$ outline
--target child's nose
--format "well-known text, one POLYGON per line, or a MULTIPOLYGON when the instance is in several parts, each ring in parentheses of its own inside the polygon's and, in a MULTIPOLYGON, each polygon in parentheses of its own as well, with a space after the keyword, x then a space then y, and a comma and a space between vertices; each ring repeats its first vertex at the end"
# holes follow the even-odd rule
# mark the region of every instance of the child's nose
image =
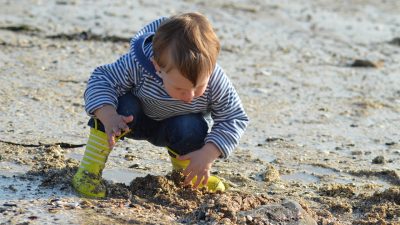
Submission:
POLYGON ((190 103, 193 99, 195 94, 194 91, 189 91, 191 92, 185 92, 184 96, 183 97, 183 101, 187 103, 190 103))

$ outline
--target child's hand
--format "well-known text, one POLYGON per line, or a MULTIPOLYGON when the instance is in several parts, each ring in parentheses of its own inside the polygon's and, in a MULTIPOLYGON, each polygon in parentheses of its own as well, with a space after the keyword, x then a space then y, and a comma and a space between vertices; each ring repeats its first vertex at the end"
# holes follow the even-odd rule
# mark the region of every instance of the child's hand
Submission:
POLYGON ((109 148, 111 149, 114 147, 115 143, 115 138, 121 135, 121 130, 124 131, 129 131, 129 127, 127 124, 133 121, 133 117, 132 115, 128 116, 124 116, 120 115, 116 112, 115 108, 109 105, 107 105, 95 111, 94 113, 99 120, 103 123, 105 130, 106 135, 107 133, 109 148))
POLYGON ((177 157, 180 160, 190 160, 190 162, 186 169, 182 172, 186 177, 183 185, 188 185, 193 178, 197 176, 197 180, 193 186, 196 189, 200 185, 200 181, 204 185, 206 185, 208 181, 210 175, 210 171, 212 164, 221 154, 218 148, 212 143, 207 143, 200 149, 182 156, 177 157))

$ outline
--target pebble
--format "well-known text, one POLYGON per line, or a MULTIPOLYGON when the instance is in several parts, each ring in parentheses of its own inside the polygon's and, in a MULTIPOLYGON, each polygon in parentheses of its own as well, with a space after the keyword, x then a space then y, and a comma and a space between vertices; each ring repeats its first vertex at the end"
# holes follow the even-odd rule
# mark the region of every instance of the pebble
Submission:
POLYGON ((247 215, 246 218, 247 221, 252 221, 253 219, 253 217, 249 215, 247 215))
POLYGON ((353 67, 369 67, 378 68, 383 66, 383 62, 382 61, 374 62, 367 60, 356 59, 350 66, 353 67))
POLYGON ((58 208, 50 208, 47 210, 51 213, 56 213, 62 209, 58 208))
POLYGON ((74 209, 78 207, 79 205, 79 203, 77 202, 70 202, 72 203, 67 203, 63 206, 69 209, 74 209))
POLYGON ((86 200, 82 200, 79 205, 83 208, 86 208, 94 206, 93 205, 90 201, 86 200))
POLYGON ((58 201, 55 201, 53 205, 59 206, 59 207, 64 205, 64 202, 60 200, 56 200, 58 201))
POLYGON ((3 206, 10 207, 17 207, 17 204, 13 203, 4 203, 3 206))
POLYGON ((317 225, 316 221, 302 208, 300 204, 292 200, 286 199, 280 204, 262 205, 252 210, 244 211, 239 212, 239 217, 244 216, 248 222, 252 222, 258 224, 257 222, 259 219, 260 224, 277 224, 281 221, 289 222, 285 224, 317 225))
POLYGON ((283 138, 273 137, 267 137, 265 141, 268 142, 283 141, 285 140, 283 138))
POLYGON ((385 162, 385 158, 382 156, 379 156, 375 157, 372 161, 373 164, 384 164, 385 162))
POLYGON ((33 220, 35 220, 39 218, 38 216, 29 216, 28 219, 33 220))
POLYGON ((357 150, 359 151, 351 151, 351 155, 362 155, 363 153, 364 152, 357 150))
POLYGON ((400 46, 400 37, 396 37, 392 39, 389 43, 393 45, 397 45, 400 46))
POLYGON ((134 164, 128 167, 131 168, 138 168, 141 166, 137 163, 134 164))
POLYGON ((263 171, 262 177, 263 181, 268 182, 273 182, 280 179, 280 175, 278 170, 276 168, 271 165, 267 165, 266 171, 264 173, 263 171))
POLYGON ((397 143, 395 142, 388 142, 386 143, 385 144, 385 145, 390 146, 395 145, 397 143))

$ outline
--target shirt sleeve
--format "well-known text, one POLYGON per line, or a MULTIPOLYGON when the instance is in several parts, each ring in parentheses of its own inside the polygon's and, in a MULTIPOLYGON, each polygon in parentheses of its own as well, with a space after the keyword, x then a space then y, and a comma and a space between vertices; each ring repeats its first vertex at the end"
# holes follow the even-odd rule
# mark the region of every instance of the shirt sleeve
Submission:
POLYGON ((129 53, 122 56, 114 63, 97 67, 92 73, 89 79, 86 89, 84 93, 85 107, 86 112, 93 117, 93 112, 97 109, 105 105, 111 105, 116 108, 118 104, 118 97, 130 91, 138 82, 139 77, 138 72, 139 71, 135 66, 132 56, 129 53))
POLYGON ((240 138, 244 132, 248 124, 248 118, 245 112, 240 99, 235 89, 227 76, 222 69, 222 68, 217 65, 210 79, 211 85, 211 94, 210 98, 211 104, 211 116, 214 123, 210 132, 205 139, 205 143, 212 142, 218 147, 222 154, 222 158, 227 158, 233 151, 235 147, 237 147, 240 138))

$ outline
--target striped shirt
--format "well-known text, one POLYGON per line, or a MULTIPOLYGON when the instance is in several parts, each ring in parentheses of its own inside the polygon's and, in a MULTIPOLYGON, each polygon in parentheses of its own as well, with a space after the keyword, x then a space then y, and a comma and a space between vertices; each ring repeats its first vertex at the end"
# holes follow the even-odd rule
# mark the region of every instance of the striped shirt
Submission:
POLYGON ((93 116, 93 112, 97 109, 106 105, 111 105, 117 108, 118 102, 118 97, 123 95, 128 92, 133 93, 141 101, 144 113, 151 118, 155 120, 160 121, 170 117, 192 113, 203 113, 203 115, 210 115, 213 122, 211 129, 205 139, 205 143, 211 142, 215 144, 222 153, 222 157, 227 158, 238 144, 239 140, 245 129, 248 123, 248 118, 244 110, 239 97, 231 82, 218 63, 211 75, 205 91, 203 95, 195 98, 189 103, 184 102, 170 97, 164 88, 162 79, 156 73, 155 69, 150 60, 153 55, 152 42, 152 38, 158 27, 165 18, 160 18, 147 25, 134 36, 131 42, 131 47, 129 52, 119 58, 116 62, 98 67, 93 71, 84 94, 85 104, 85 109, 88 114, 93 116))

